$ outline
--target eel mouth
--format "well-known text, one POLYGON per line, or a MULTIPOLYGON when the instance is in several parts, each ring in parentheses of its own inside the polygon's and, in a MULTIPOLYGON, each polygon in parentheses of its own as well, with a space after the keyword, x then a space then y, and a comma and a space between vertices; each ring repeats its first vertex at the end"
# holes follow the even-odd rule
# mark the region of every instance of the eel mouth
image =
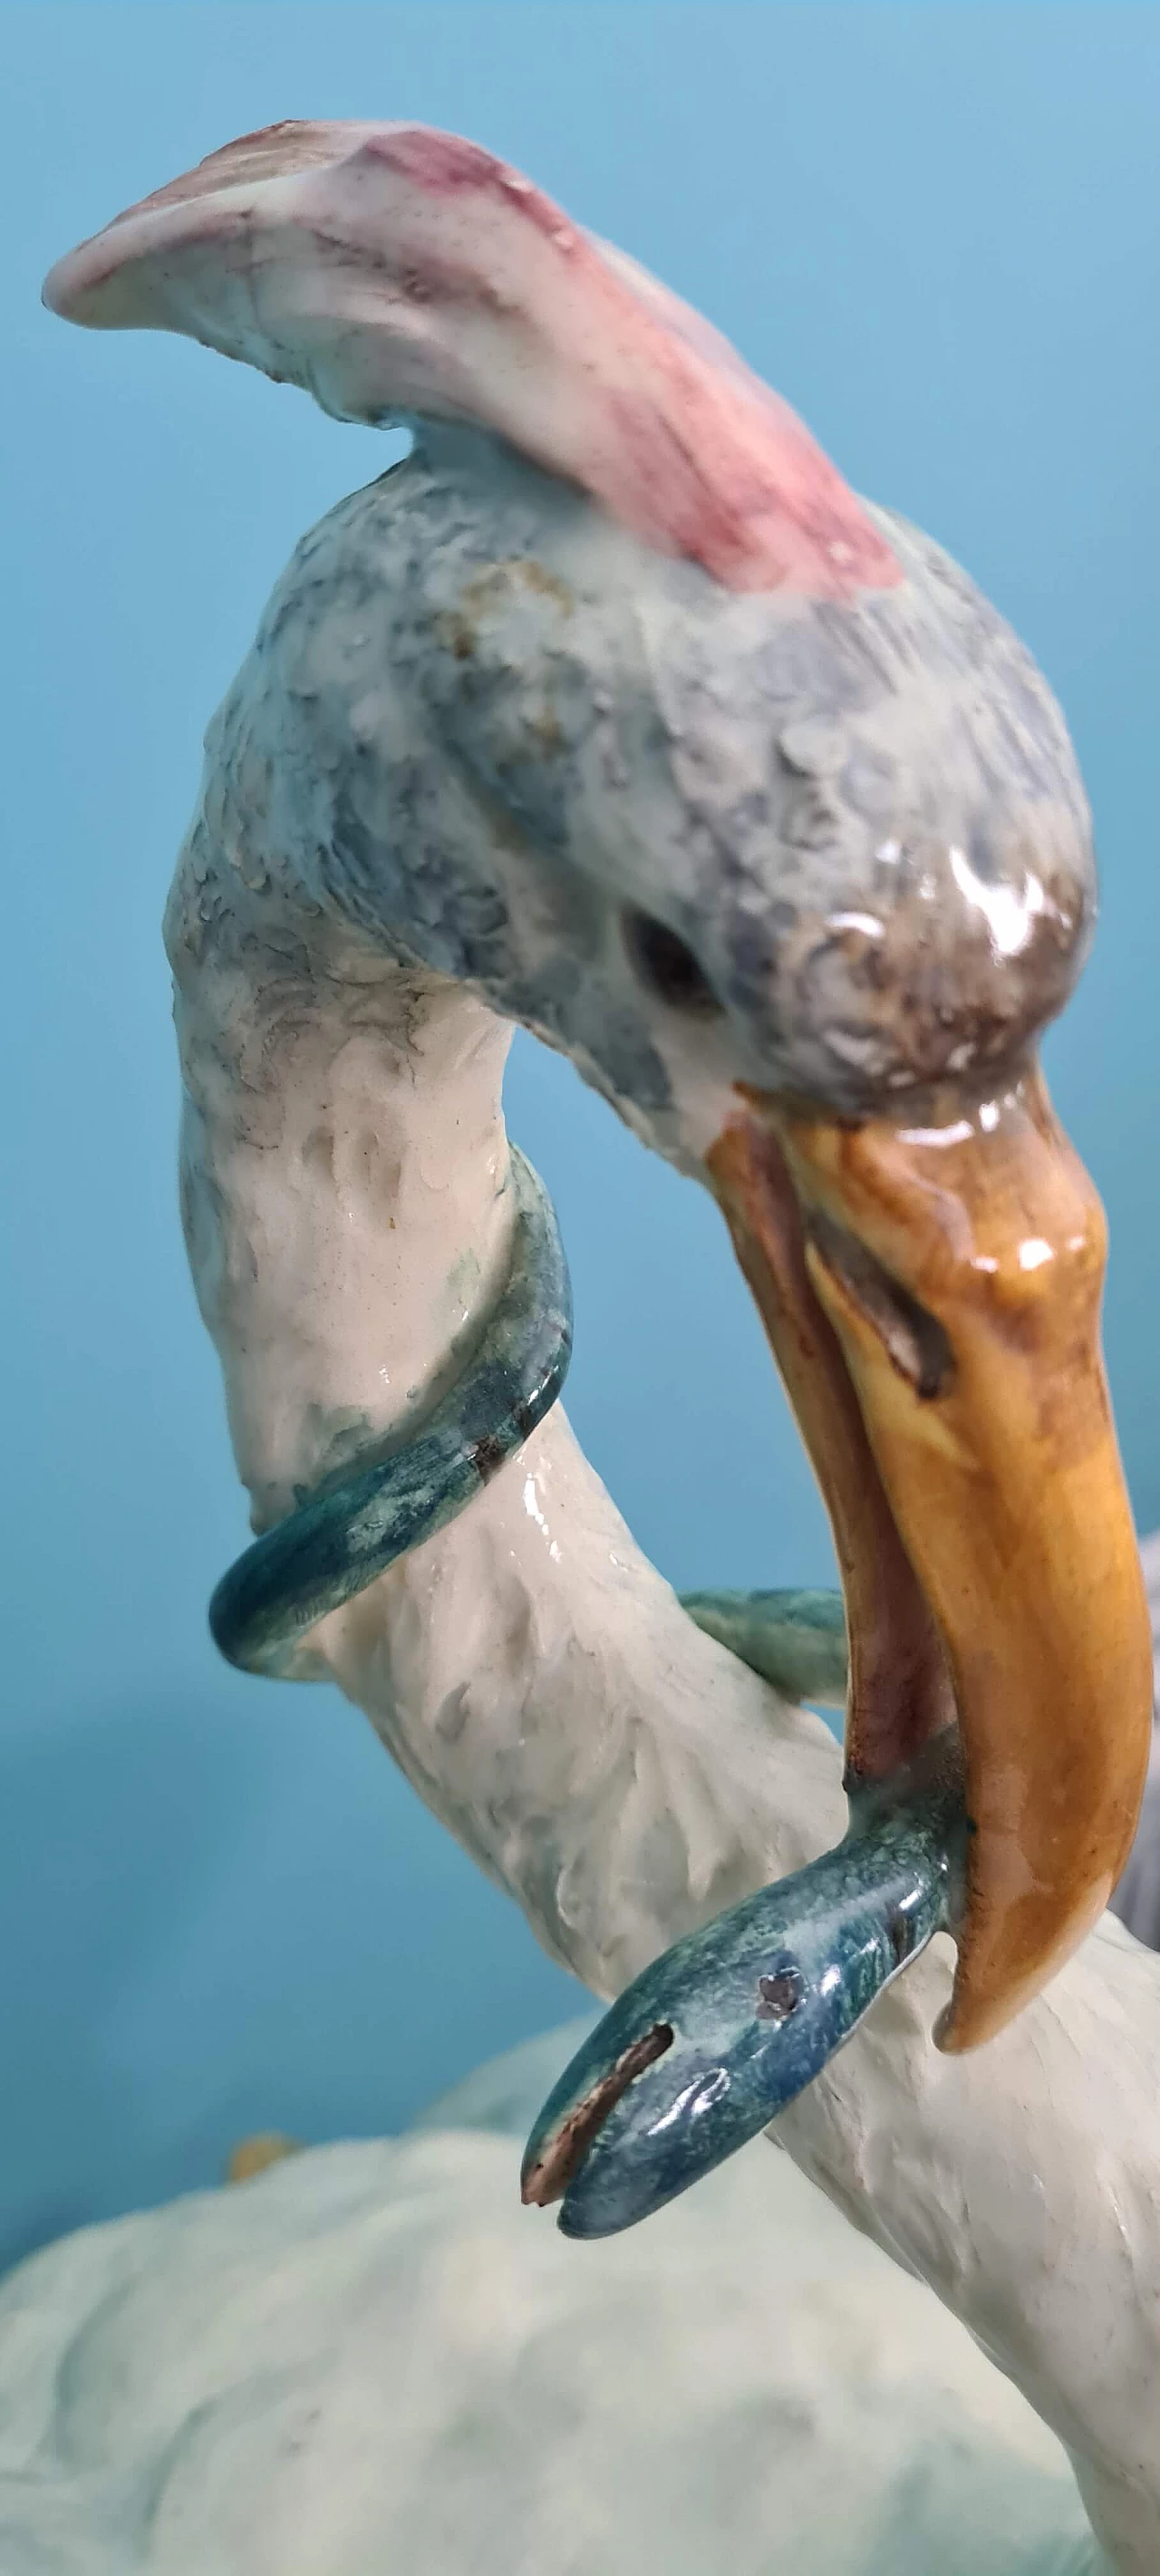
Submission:
POLYGON ((543 2149, 526 2159, 521 2177, 521 2197, 525 2206, 547 2206, 562 2199, 584 2162, 591 2144, 631 2085, 673 2045, 673 2026, 661 2021, 628 2046, 573 2105, 562 2122, 547 2133, 543 2149))
POLYGON ((877 1117, 850 1124, 749 1091, 707 1155, 708 1173, 760 1312, 831 1518, 844 1591, 848 1636, 847 1787, 886 1781, 942 1729, 957 1724, 963 1741, 969 1836, 955 1988, 935 2038, 944 2050, 966 2050, 999 2032, 1062 1965, 1102 1912, 1130 1852, 1152 1739, 1152 1656, 1149 1615, 1102 1363, 1099 1323, 1107 1234, 1097 1193, 1054 1117, 1038 1067, 1028 1067, 990 1100, 932 1104, 929 1125, 877 1117))

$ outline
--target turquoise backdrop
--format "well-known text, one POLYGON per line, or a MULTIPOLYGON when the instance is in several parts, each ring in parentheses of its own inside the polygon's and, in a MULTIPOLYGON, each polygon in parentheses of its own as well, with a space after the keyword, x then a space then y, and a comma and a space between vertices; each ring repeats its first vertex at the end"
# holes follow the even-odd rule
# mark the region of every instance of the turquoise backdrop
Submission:
MULTIPOLYGON (((805 415, 856 487, 907 511, 956 553, 1032 644, 1070 716, 1096 812, 1106 903, 1093 966, 1047 1057, 1057 1100, 1111 1211, 1108 1355, 1140 1524, 1160 1522, 1157 1099, 1157 487, 1160 17, 1151 7, 507 6, 44 6, 0 9, 3 222, 4 922, 6 1397, 4 1707, 0 1730, 0 2256, 78 2222, 215 2177, 235 2136, 271 2124, 310 2138, 389 2127, 487 2053, 577 2009, 579 1997, 396 1777, 359 1717, 332 1695, 240 1681, 212 1656, 203 1605, 245 1531, 217 1390, 182 1263, 173 1174, 176 1088, 158 915, 197 779, 200 737, 294 540, 345 491, 383 469, 384 441, 328 422, 306 400, 175 340, 75 334, 38 310, 39 277, 66 246, 233 135, 286 116, 417 117, 489 143, 703 308, 805 415)), ((713 1208, 642 1152, 562 1065, 517 1039, 509 1087, 511 1126, 556 1193, 575 1270, 579 1336, 569 1404, 581 1435, 645 1545, 677 1583, 828 1581, 831 1558, 822 1514, 713 1208)))

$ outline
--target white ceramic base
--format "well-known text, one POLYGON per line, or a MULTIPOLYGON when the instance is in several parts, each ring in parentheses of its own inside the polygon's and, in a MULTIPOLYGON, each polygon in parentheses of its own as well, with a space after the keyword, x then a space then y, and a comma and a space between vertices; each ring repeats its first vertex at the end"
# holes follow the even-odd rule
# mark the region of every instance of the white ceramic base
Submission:
POLYGON ((0 2567, 6 2576, 389 2576, 751 2576, 1092 2576, 1101 2565, 1061 2446, 942 2305, 846 2224, 785 2156, 760 2140, 695 2192, 629 2235, 595 2246, 569 2246, 546 2214, 520 2209, 517 2143, 584 2025, 574 2025, 480 2071, 405 2138, 315 2148, 246 2183, 75 2235, 22 2265, 0 2292, 0 2567))

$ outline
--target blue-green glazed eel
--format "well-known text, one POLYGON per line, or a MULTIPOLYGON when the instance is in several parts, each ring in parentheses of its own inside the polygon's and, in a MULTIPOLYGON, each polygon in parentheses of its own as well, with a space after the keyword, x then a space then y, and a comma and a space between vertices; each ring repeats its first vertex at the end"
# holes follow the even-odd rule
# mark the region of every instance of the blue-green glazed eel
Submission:
POLYGON ((525 2152, 521 2186, 528 2202, 562 2201, 559 2225, 572 2238, 602 2237, 619 2231, 658 2210, 748 2142, 816 2077, 858 2026, 873 2002, 940 1929, 953 1925, 960 1897, 966 1827, 957 1732, 948 1729, 910 1774, 852 1797, 850 1827, 842 1844, 803 1870, 758 1892, 668 1950, 625 1991, 580 2049, 541 2111, 525 2152))
POLYGON ((832 1590, 784 1589, 747 1592, 720 1590, 681 1593, 682 1605, 698 1626, 794 1702, 845 1708, 848 1667, 844 1607, 841 1594, 832 1590))
POLYGON ((248 1548, 223 1577, 211 1599, 209 1618, 214 1641, 228 1661, 254 1674, 285 1674, 298 1644, 318 1620, 353 1599, 391 1565, 455 1518, 543 1419, 561 1391, 571 1354, 572 1320, 570 1281, 554 1209, 538 1175, 514 1147, 510 1162, 514 1217, 508 1274, 474 1350, 456 1381, 415 1428, 394 1434, 318 1485, 296 1509, 248 1548))

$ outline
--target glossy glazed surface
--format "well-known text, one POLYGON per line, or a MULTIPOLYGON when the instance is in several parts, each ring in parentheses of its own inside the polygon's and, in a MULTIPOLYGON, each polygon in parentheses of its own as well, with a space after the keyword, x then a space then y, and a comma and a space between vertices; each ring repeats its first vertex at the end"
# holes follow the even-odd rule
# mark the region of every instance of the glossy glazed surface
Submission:
POLYGON ((696 1624, 792 1701, 844 1708, 849 1674, 843 1597, 837 1592, 789 1589, 745 1591, 715 1590, 682 1593, 682 1605, 696 1624))
POLYGON ((229 1660, 252 1672, 291 1673, 299 1644, 318 1621, 357 1596, 400 1557, 421 1544, 465 1508, 536 1427, 561 1391, 571 1350, 571 1299, 567 1267, 551 1204, 536 1174, 514 1148, 511 1159, 510 1253, 507 1275, 461 1374, 408 1434, 396 1434, 326 1478, 232 1567, 214 1592, 209 1619, 216 1644, 229 1660))
POLYGON ((668 1951, 621 1996, 566 2070, 533 2127, 523 2159, 523 2197, 541 2205, 563 2198, 559 2225, 569 2237, 610 2235, 659 2209, 743 2146, 792 2102, 850 2037, 876 1998, 961 1908, 965 1825, 956 1748, 951 1743, 922 1784, 901 1782, 857 1800, 844 1844, 799 1874, 759 1893, 668 1951))

